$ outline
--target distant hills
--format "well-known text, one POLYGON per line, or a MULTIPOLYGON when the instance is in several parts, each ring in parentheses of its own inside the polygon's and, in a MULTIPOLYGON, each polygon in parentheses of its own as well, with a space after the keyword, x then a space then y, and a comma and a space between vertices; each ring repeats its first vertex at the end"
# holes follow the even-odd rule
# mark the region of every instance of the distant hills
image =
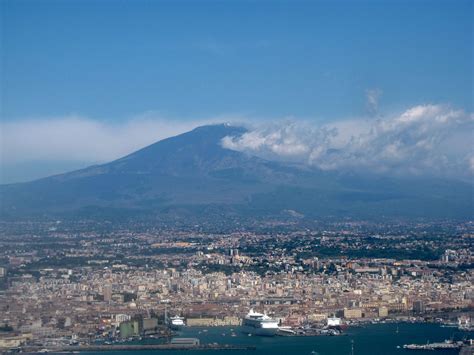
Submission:
POLYGON ((224 136, 239 136, 245 132, 245 128, 226 125, 211 125, 199 127, 189 132, 160 141, 112 162, 30 182, 0 186, 1 218, 52 217, 122 218, 126 217, 155 218, 173 220, 177 218, 197 217, 207 219, 219 218, 224 219, 232 216, 247 217, 284 216, 290 218, 348 217, 369 219, 388 218, 441 218, 473 219, 473 185, 460 181, 414 177, 405 178, 323 171, 305 166, 287 164, 266 160, 243 153, 223 148, 220 143, 224 136))

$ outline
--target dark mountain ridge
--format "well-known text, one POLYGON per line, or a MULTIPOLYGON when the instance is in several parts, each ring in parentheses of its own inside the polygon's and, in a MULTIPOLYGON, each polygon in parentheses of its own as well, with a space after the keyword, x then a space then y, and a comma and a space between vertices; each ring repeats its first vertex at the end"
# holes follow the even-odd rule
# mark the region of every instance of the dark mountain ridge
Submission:
POLYGON ((33 216, 84 216, 101 218, 105 210, 109 216, 114 214, 155 218, 178 218, 182 216, 199 215, 203 218, 225 218, 230 215, 247 216, 276 216, 292 211, 293 216, 322 217, 328 216, 364 218, 395 217, 456 218, 473 218, 473 189, 471 184, 437 179, 411 178, 393 178, 370 175, 365 176, 335 172, 326 172, 306 167, 273 162, 222 147, 221 139, 226 136, 238 136, 245 132, 244 128, 227 125, 210 125, 196 128, 192 131, 160 141, 115 161, 26 183, 14 184, 0 186, 1 214, 3 218, 15 218, 33 216))

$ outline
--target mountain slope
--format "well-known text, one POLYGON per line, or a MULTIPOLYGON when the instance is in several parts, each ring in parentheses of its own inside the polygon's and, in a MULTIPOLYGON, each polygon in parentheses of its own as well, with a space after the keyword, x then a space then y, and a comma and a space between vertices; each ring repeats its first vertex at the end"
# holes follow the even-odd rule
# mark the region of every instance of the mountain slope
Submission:
POLYGON ((224 136, 242 134, 246 129, 225 125, 202 126, 190 132, 163 140, 112 162, 27 183, 0 186, 1 212, 3 217, 46 216, 75 216, 102 217, 105 210, 107 215, 160 217, 173 218, 182 216, 199 215, 203 218, 213 218, 217 215, 223 218, 230 215, 247 216, 279 215, 289 210, 312 217, 335 216, 346 216, 366 218, 397 217, 469 218, 473 215, 472 185, 458 182, 420 179, 394 179, 375 176, 359 176, 327 172, 273 162, 223 148, 219 142, 224 136))
POLYGON ((12 215, 28 213, 55 213, 90 206, 140 208, 151 205, 229 203, 244 201, 249 194, 268 190, 269 185, 289 182, 298 178, 294 172, 277 164, 220 147, 220 141, 224 136, 242 134, 245 129, 223 125, 199 127, 190 132, 160 141, 127 156, 106 164, 94 166, 73 172, 50 177, 27 183, 7 185, 1 187, 2 213, 12 215))

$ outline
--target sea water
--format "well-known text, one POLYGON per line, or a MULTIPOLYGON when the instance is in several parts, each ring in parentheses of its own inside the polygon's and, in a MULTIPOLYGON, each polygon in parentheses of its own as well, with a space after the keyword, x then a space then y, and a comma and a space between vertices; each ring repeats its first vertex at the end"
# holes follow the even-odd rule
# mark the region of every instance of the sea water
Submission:
MULTIPOLYGON (((282 355, 302 354, 307 355, 351 355, 353 345, 354 355, 406 355, 414 352, 403 349, 403 345, 411 343, 424 344, 428 342, 441 342, 447 339, 460 340, 474 338, 474 332, 459 331, 457 328, 443 327, 437 324, 387 323, 389 324, 373 324, 348 328, 342 336, 281 336, 271 337, 249 336, 239 332, 239 327, 210 327, 206 328, 196 327, 185 327, 177 336, 199 338, 202 344, 211 343, 249 345, 256 346, 256 350, 242 350, 230 351, 231 354, 248 354, 261 355, 265 354, 282 355)), ((229 354, 229 350, 186 350, 185 354, 202 354, 206 352, 215 355, 229 354)), ((180 355, 184 351, 140 351, 139 354, 180 355)), ((111 351, 106 354, 114 354, 127 355, 135 352, 130 351, 111 351)), ((458 354, 457 350, 444 350, 439 352, 447 355, 458 354)), ((432 351, 428 353, 438 353, 438 351, 432 351)), ((100 354, 89 352, 87 354, 100 354)))

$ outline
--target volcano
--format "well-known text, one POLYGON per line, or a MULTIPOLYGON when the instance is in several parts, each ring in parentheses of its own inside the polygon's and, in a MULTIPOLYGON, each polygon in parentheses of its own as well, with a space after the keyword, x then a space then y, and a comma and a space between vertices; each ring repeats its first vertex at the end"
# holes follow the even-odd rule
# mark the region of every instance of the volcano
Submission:
POLYGON ((465 182, 437 179, 393 177, 324 171, 306 166, 270 161, 244 153, 227 149, 221 145, 222 138, 229 136, 236 137, 246 132, 245 128, 224 124, 199 127, 189 132, 160 141, 112 162, 25 183, 12 184, 0 186, 1 218, 50 217, 85 217, 89 218, 134 217, 175 219, 180 217, 199 216, 203 218, 226 218, 230 216, 252 217, 285 216, 318 218, 322 217, 385 218, 473 218, 473 189, 471 184, 465 182))

